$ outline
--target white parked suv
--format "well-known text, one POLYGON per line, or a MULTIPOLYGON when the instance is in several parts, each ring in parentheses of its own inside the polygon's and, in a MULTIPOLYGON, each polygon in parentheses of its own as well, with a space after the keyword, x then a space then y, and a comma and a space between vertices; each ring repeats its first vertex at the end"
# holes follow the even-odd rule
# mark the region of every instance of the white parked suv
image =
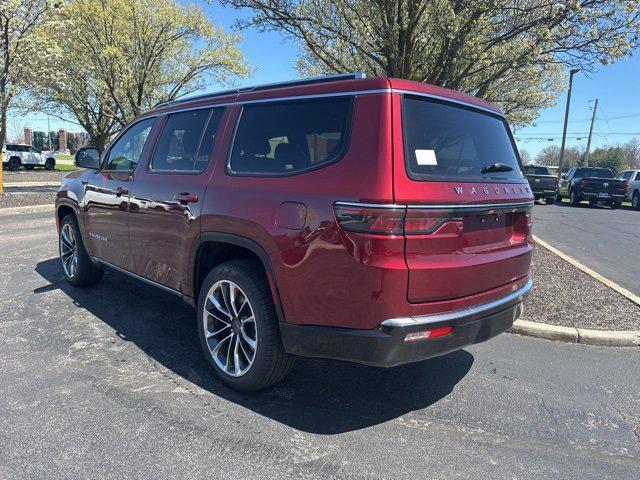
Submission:
POLYGON ((19 144, 7 144, 3 146, 3 166, 6 166, 8 170, 13 171, 17 170, 20 166, 24 166, 26 169, 31 170, 36 166, 40 166, 47 170, 53 170, 55 167, 55 157, 51 154, 46 154, 41 152, 32 146, 19 144))
POLYGON ((627 180, 628 184, 626 201, 631 202, 632 206, 635 210, 640 210, 640 170, 628 170, 621 173, 618 177, 620 179, 627 180))

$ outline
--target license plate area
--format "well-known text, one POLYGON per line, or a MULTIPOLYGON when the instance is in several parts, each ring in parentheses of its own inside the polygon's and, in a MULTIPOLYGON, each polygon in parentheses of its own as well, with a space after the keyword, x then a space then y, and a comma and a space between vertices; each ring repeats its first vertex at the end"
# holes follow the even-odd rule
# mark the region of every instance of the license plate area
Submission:
POLYGON ((600 192, 602 193, 598 193, 598 197, 601 198, 608 198, 609 196, 609 194, 605 192, 600 192))
POLYGON ((466 249, 473 249, 484 246, 504 243, 510 241, 513 233, 513 213, 500 212, 489 214, 468 214, 463 217, 463 225, 462 246, 466 249))

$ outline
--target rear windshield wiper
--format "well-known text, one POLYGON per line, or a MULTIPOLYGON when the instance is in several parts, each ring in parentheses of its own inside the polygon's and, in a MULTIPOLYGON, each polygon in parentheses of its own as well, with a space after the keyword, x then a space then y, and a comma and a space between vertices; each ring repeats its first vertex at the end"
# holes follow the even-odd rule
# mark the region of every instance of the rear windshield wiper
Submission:
POLYGON ((484 167, 480 170, 481 174, 497 172, 506 172, 514 170, 512 169, 514 168, 509 165, 504 163, 493 163, 495 164, 488 165, 484 167))

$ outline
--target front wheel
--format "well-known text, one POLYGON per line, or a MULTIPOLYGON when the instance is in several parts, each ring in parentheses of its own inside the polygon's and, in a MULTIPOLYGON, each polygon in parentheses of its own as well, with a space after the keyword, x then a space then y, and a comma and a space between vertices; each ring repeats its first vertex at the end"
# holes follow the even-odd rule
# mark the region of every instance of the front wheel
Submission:
POLYGON ((100 281, 103 275, 103 270, 94 264, 85 249, 77 221, 75 217, 71 214, 65 216, 61 222, 59 237, 59 248, 61 263, 66 280, 72 285, 81 287, 93 285, 100 281))
POLYGON ((548 205, 550 205, 554 204, 554 197, 548 197, 545 199, 545 203, 548 205))
POLYGON ((640 210, 640 193, 636 191, 633 196, 632 198, 631 205, 634 210, 640 210))
POLYGON ((7 167, 9 171, 14 171, 18 170, 21 165, 21 163, 19 159, 14 157, 9 159, 7 167))
POLYGON ((293 358, 286 353, 281 340, 276 312, 270 293, 270 289, 263 270, 257 263, 249 260, 243 260, 223 263, 212 270, 205 279, 199 293, 198 306, 198 320, 201 343, 204 352, 216 375, 228 386, 239 391, 256 391, 276 383, 287 374, 293 363, 293 358))
POLYGON ((44 168, 46 170, 53 170, 55 167, 55 159, 51 158, 49 158, 45 161, 44 168))

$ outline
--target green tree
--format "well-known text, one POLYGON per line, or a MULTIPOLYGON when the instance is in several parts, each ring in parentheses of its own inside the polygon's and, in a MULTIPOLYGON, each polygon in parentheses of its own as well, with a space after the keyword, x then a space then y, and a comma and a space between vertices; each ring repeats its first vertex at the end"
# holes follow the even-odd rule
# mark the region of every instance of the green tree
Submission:
POLYGON ((620 147, 602 147, 595 150, 591 156, 590 165, 593 166, 608 168, 612 170, 615 175, 625 167, 625 157, 623 149, 620 147))
POLYGON ((296 65, 303 74, 362 71, 371 76, 389 76, 421 81, 469 93, 497 103, 515 124, 529 124, 541 108, 551 105, 564 86, 564 69, 568 67, 591 71, 598 64, 606 64, 628 54, 640 41, 640 0, 529 0, 525 1, 453 0, 220 0, 224 4, 253 9, 253 17, 238 22, 238 27, 255 26, 260 29, 278 31, 298 42, 302 51, 296 65))
POLYGON ((0 0, 0 146, 6 142, 7 134, 7 113, 16 100, 36 75, 43 71, 38 68, 37 61, 47 61, 46 56, 41 55, 42 49, 37 37, 32 34, 45 19, 52 6, 50 2, 43 0, 0 0))
POLYGON ((64 4, 39 33, 43 36, 51 38, 54 62, 61 67, 56 75, 45 79, 38 84, 39 99, 61 116, 71 115, 91 136, 93 142, 101 148, 112 134, 158 102, 171 100, 202 89, 214 83, 230 84, 237 78, 248 74, 250 70, 239 48, 239 36, 226 33, 210 21, 198 6, 179 4, 170 0, 73 0, 64 4), (49 35, 51 31, 63 33, 57 37, 49 35))

